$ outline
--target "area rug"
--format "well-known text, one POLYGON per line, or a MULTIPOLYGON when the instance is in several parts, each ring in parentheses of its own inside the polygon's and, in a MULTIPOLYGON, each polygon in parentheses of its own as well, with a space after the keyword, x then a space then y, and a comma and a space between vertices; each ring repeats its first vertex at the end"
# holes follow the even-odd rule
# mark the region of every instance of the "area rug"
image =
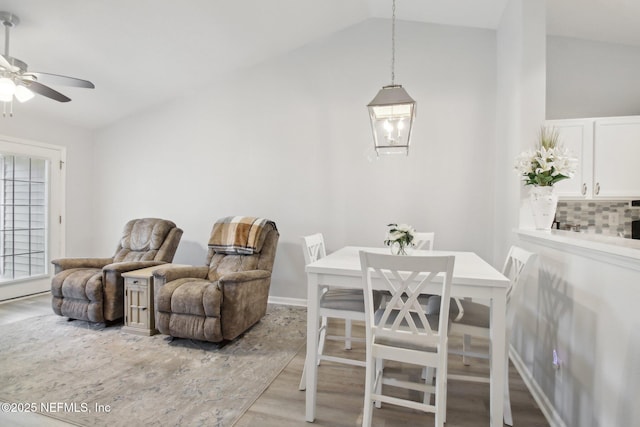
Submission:
POLYGON ((83 426, 137 426, 150 425, 183 426, 231 426, 273 381, 304 344, 306 332, 306 312, 304 308, 270 305, 265 317, 242 336, 230 343, 221 345, 193 340, 173 339, 164 335, 144 336, 131 335, 121 330, 121 326, 107 326, 80 321, 70 321, 52 314, 0 326, 0 401, 22 405, 22 410, 35 410, 41 414, 83 426))

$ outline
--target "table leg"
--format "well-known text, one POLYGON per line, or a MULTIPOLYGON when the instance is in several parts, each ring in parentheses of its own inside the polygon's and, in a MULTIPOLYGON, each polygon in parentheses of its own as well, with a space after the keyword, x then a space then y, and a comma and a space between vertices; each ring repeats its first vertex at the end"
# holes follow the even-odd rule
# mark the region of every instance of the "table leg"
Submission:
POLYGON ((306 421, 311 422, 315 421, 316 407, 317 381, 317 375, 318 329, 318 309, 321 289, 318 285, 318 278, 317 274, 309 273, 308 278, 307 303, 307 340, 305 365, 306 385, 306 421))
POLYGON ((491 356, 490 365, 490 425, 493 427, 503 427, 504 403, 504 391, 506 367, 508 362, 507 352, 506 331, 506 293, 503 292, 493 298, 491 304, 490 333, 491 356))

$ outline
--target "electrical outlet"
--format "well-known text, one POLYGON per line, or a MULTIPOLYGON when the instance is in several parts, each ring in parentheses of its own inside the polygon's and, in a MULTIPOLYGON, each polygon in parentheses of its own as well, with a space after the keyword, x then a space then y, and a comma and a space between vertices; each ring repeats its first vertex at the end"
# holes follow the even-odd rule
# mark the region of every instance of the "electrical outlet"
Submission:
POLYGON ((553 362, 552 360, 554 370, 559 370, 561 366, 562 362, 562 361, 559 357, 556 349, 553 349, 553 362))

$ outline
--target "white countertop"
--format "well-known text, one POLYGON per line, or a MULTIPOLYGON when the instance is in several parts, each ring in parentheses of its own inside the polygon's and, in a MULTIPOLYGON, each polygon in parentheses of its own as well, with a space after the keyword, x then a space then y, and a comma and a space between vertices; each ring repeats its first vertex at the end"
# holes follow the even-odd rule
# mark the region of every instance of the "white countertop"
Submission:
POLYGON ((628 239, 620 237, 589 233, 558 230, 548 230, 518 229, 514 231, 524 240, 530 240, 540 244, 556 247, 562 247, 576 251, 588 251, 595 255, 599 255, 607 257, 613 257, 636 263, 640 266, 640 240, 628 239))

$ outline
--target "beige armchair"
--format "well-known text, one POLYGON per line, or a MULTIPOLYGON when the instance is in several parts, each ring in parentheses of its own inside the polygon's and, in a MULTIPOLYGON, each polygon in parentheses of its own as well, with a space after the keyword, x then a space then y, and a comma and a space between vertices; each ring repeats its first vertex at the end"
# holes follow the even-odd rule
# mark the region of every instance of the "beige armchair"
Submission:
POLYGON ((110 322, 124 317, 124 283, 121 273, 171 262, 178 246, 183 231, 170 221, 156 218, 132 219, 126 224, 114 256, 109 258, 67 258, 51 260, 56 269, 51 286, 53 312, 61 316, 94 322, 110 322))
POLYGON ((250 217, 227 217, 214 224, 209 243, 206 265, 190 267, 160 267, 154 271, 155 319, 156 327, 161 333, 177 337, 213 342, 233 340, 261 319, 266 313, 271 277, 279 234, 273 221, 250 217), (253 234, 255 244, 239 245, 227 244, 235 237, 247 238, 247 234, 253 234), (245 233, 239 230, 240 226, 234 225, 233 221, 243 224, 245 233))

